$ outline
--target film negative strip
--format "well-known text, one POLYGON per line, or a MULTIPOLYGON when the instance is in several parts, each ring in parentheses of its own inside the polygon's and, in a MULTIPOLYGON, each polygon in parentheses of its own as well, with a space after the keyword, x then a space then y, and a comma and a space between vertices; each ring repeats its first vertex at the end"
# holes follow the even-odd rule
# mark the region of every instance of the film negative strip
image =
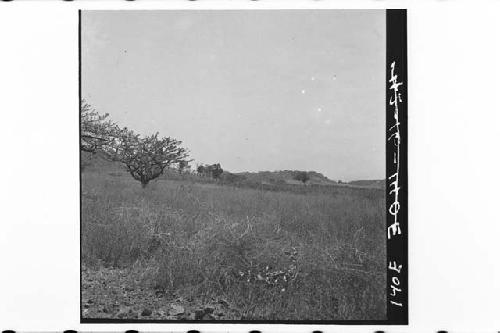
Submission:
MULTIPOLYGON (((379 325, 385 330, 364 329, 373 333, 391 332, 391 325, 406 326, 413 324, 409 309, 409 187, 408 176, 409 118, 409 82, 408 73, 407 11, 403 9, 373 10, 330 9, 226 10, 187 10, 188 5, 172 9, 100 10, 100 5, 79 10, 61 4, 60 22, 39 33, 36 40, 49 49, 41 37, 59 29, 71 37, 64 42, 71 45, 74 86, 76 82, 76 23, 78 18, 78 79, 79 131, 78 135, 79 155, 79 222, 71 227, 79 229, 79 262, 72 269, 81 279, 71 295, 80 294, 73 314, 81 326, 62 331, 70 333, 99 324, 129 324, 138 333, 145 324, 185 325, 187 332, 201 332, 233 323, 259 329, 259 324, 294 325, 295 330, 320 333, 303 325, 324 325, 325 331, 336 331, 335 326, 379 325)), ((431 245, 422 253, 411 247, 416 270, 432 263, 444 277, 457 262, 446 263, 437 253, 431 245)), ((24 35, 9 46, 16 59, 31 42, 29 29, 16 29, 24 35)), ((423 290, 415 301, 415 319, 421 319, 427 312, 423 290)), ((430 294, 442 288, 433 274, 422 282, 431 282, 430 294)), ((466 308, 456 301, 457 309, 446 307, 448 318, 466 308)), ((35 21, 51 22, 56 15, 47 11, 35 21)), ((446 306, 445 297, 453 292, 453 285, 436 298, 446 306)), ((59 307, 47 304, 55 315, 61 314, 59 307)), ((4 327, 2 332, 16 332, 16 327, 4 327)), ((436 320, 441 313, 432 310, 432 320, 436 320)), ((418 236, 426 229, 419 223, 418 236)), ((442 235, 434 233, 436 244, 442 235)), ((420 60, 419 66, 433 62, 420 60)), ((38 311, 33 320, 43 318, 38 311)), ((61 280, 71 281, 70 273, 61 280)), ((71 98, 76 105, 75 88, 71 98)))
POLYGON ((407 45, 406 10, 387 10, 387 68, 386 72, 387 88, 386 106, 387 138, 388 142, 386 156, 387 180, 387 214, 388 218, 387 231, 387 262, 388 318, 395 323, 408 324, 408 203, 407 132, 408 93, 407 82, 407 45))
MULTIPOLYGON (((406 10, 352 11, 213 11, 208 12, 154 11, 79 11, 80 163, 80 234, 81 248, 80 323, 158 323, 396 325, 408 325, 408 284, 407 77, 406 10), (372 51, 378 56, 376 75, 382 74, 377 82, 381 111, 375 116, 380 126, 372 135, 386 152, 378 155, 386 178, 378 181, 335 181, 322 174, 332 172, 331 162, 319 164, 320 172, 300 171, 300 163, 289 159, 296 151, 311 152, 314 148, 299 145, 316 131, 333 140, 343 139, 330 136, 334 116, 349 119, 349 114, 337 113, 330 97, 332 89, 350 105, 353 77, 362 82, 357 68, 373 69, 369 51, 360 55, 359 49, 372 51), (242 148, 251 157, 256 144, 275 159, 295 165, 279 172, 257 173, 257 163, 247 172, 222 170, 221 163, 199 164, 195 170, 185 171, 192 160, 179 139, 142 136, 102 115, 88 103, 107 88, 117 89, 99 101, 118 118, 121 107, 113 107, 108 96, 130 96, 130 86, 135 91, 145 87, 170 87, 155 97, 168 95, 187 110, 198 110, 189 117, 200 126, 194 135, 189 127, 183 135, 195 136, 194 150, 200 153, 212 149, 205 141, 215 142, 214 155, 233 140, 242 140, 226 160, 229 165, 242 148), (275 111, 279 118, 270 128, 264 111, 257 120, 233 121, 245 135, 235 131, 231 140, 220 141, 229 125, 218 128, 209 140, 201 134, 208 123, 195 118, 203 116, 202 106, 186 90, 198 89, 198 99, 209 103, 217 95, 226 105, 252 103, 263 100, 295 101, 275 111), (275 147, 284 147, 283 138, 299 136, 298 119, 313 129, 282 153, 275 147), (360 31, 331 43, 329 32, 343 25, 360 31), (209 289, 209 296, 198 299, 185 287, 209 289), (292 29, 300 19, 308 21, 310 34, 292 29), (231 34, 226 31, 238 19, 244 28, 231 34), (135 308, 131 297, 150 297, 135 308), (264 90, 253 86, 257 82, 272 82, 264 90), (202 34, 206 28, 215 30, 217 38, 202 34), (161 192, 148 192, 153 184, 160 184, 161 192), (275 22, 283 22, 283 29, 274 33, 275 22), (130 33, 130 27, 144 29, 137 35, 130 33), (153 283, 142 285, 138 282, 147 276, 153 283), (301 104, 295 116, 287 110, 301 104), (328 62, 344 51, 335 61, 337 69, 328 62), (261 29, 256 35, 248 28, 257 26, 261 29), (305 119, 303 108, 313 109, 305 119), (265 62, 251 54, 259 51, 265 62), (159 67, 167 75, 155 76, 159 67), (297 53, 297 62, 286 56, 297 53), (256 134, 267 132, 266 141, 256 134), (168 197, 167 204, 158 204, 164 197, 168 197), (115 72, 125 74, 120 82, 115 72), (243 37, 245 42, 233 48, 243 37)), ((122 114, 122 120, 145 126, 139 115, 122 114)), ((218 127, 223 119, 232 117, 231 109, 209 122, 218 127)), ((228 169, 246 168, 251 161, 235 161, 228 169)), ((352 127, 353 135, 369 131, 364 120, 363 127, 352 127)), ((259 103, 237 117, 243 118, 259 107, 259 103)), ((312 161, 325 151, 303 158, 312 161)), ((350 165, 363 173, 362 164, 350 165)))

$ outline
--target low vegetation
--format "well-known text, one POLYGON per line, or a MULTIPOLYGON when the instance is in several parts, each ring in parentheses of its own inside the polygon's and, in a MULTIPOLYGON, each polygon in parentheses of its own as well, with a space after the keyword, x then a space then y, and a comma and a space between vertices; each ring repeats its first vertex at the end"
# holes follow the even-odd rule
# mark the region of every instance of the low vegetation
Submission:
POLYGON ((336 184, 319 173, 293 171, 233 174, 223 170, 220 164, 199 165, 195 172, 190 170, 187 150, 180 147, 181 142, 172 138, 160 138, 158 134, 142 137, 127 128, 123 129, 82 103, 82 250, 82 305, 84 317, 177 319, 322 320, 385 319, 385 192, 377 188, 360 188, 336 184))
POLYGON ((149 289, 196 300, 203 304, 215 299, 224 299, 233 309, 219 319, 382 319, 385 315, 385 280, 384 202, 383 190, 353 190, 336 186, 336 192, 326 193, 307 186, 294 186, 311 192, 299 193, 283 190, 270 191, 212 183, 194 182, 198 178, 173 180, 162 178, 143 189, 123 172, 89 168, 82 174, 82 256, 84 266, 90 268, 129 269, 132 275, 135 268, 140 267, 140 285, 149 289))

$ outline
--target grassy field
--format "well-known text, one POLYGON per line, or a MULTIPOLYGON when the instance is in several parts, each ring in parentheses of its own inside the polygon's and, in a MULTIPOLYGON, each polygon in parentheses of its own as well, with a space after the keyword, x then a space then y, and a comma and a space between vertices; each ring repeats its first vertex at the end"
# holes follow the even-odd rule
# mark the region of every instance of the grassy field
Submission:
MULTIPOLYGON (((218 319, 317 320, 385 319, 386 310, 385 265, 385 199, 383 191, 371 189, 353 189, 333 186, 329 188, 299 185, 268 189, 238 187, 207 182, 197 182, 195 178, 171 180, 166 177, 152 183, 144 189, 126 173, 88 168, 82 172, 82 263, 85 272, 100 274, 98 279, 113 279, 114 274, 104 275, 98 272, 117 272, 134 280, 134 287, 143 290, 142 297, 153 297, 158 294, 166 295, 160 303, 164 304, 179 298, 205 304, 224 300, 230 309, 220 314, 218 319)), ((83 303, 89 298, 95 299, 85 304, 87 316, 120 317, 119 296, 114 297, 114 310, 99 310, 92 307, 105 303, 98 291, 92 295, 84 295, 83 303)), ((162 312, 148 301, 155 318, 162 318, 162 312)), ((87 280, 85 274, 83 284, 93 283, 97 278, 87 280)), ((134 304, 134 299, 129 297, 128 302, 134 304)))

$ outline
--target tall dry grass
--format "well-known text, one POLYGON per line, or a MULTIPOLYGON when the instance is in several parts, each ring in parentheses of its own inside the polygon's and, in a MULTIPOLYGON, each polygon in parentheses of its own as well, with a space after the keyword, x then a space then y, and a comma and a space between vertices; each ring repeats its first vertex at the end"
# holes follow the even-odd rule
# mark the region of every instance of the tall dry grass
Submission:
POLYGON ((141 267, 150 286, 201 299, 222 298, 240 311, 240 318, 273 320, 354 319, 385 319, 385 204, 383 191, 366 193, 348 190, 327 194, 312 190, 305 193, 269 191, 208 184, 197 184, 190 181, 157 181, 144 190, 129 177, 95 172, 84 172, 82 178, 82 262, 88 266, 141 267))

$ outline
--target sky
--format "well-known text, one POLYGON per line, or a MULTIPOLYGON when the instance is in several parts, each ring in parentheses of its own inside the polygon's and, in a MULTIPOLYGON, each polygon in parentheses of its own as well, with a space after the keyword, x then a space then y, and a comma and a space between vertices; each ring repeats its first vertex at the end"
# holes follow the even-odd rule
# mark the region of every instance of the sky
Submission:
POLYGON ((196 163, 221 163, 223 169, 233 172, 275 170, 298 170, 317 171, 334 180, 385 179, 385 10, 193 10, 169 11, 83 11, 81 33, 82 97, 100 113, 109 113, 111 120, 144 135, 156 133, 181 140, 196 163))

